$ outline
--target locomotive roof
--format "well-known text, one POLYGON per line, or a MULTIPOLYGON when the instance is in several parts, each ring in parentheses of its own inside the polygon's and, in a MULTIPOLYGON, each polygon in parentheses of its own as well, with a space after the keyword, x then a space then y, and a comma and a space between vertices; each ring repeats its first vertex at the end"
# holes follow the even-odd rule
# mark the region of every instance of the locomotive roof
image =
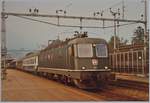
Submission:
POLYGON ((79 34, 74 34, 75 37, 73 38, 66 38, 66 40, 64 41, 58 40, 60 39, 54 40, 53 40, 51 44, 48 45, 45 49, 41 50, 41 52, 49 49, 61 47, 65 45, 75 44, 84 43, 94 43, 92 44, 97 43, 107 43, 106 40, 99 38, 88 38, 87 32, 82 33, 84 34, 77 33, 79 34))
POLYGON ((107 43, 106 40, 99 38, 77 38, 75 39, 74 39, 68 42, 68 44, 72 44, 85 43, 107 43))

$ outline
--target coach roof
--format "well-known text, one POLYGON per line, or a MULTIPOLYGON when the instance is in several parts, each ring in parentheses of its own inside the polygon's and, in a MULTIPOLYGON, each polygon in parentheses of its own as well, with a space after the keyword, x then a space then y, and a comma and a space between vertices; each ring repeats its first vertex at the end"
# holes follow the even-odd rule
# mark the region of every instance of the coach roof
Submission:
POLYGON ((26 54, 25 58, 36 56, 38 56, 40 52, 41 51, 37 51, 35 52, 31 52, 26 54))

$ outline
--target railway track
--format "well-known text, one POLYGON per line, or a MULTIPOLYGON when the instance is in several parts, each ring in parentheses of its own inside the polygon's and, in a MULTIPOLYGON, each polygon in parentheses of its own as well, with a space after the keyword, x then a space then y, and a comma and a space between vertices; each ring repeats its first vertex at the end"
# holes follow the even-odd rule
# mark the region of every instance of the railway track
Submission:
POLYGON ((131 89, 123 87, 109 86, 105 88, 101 88, 100 90, 82 90, 73 86, 68 86, 68 88, 70 88, 74 90, 76 91, 74 92, 76 92, 88 95, 90 98, 94 98, 94 102, 96 99, 96 101, 100 99, 106 101, 147 101, 149 97, 148 92, 136 90, 135 89, 131 89))
POLYGON ((110 84, 107 88, 102 90, 102 92, 103 92, 111 96, 111 95, 118 98, 118 100, 122 100, 135 101, 144 101, 148 100, 149 96, 149 92, 147 91, 139 90, 134 88, 122 87, 118 86, 120 87, 116 86, 110 86, 110 84))
MULTIPOLYGON (((117 79, 116 81, 112 81, 109 83, 108 84, 112 86, 115 86, 116 88, 121 87, 125 87, 126 88, 138 90, 145 91, 145 92, 149 91, 149 83, 142 82, 136 81, 127 80, 121 79, 117 79)), ((51 79, 45 76, 41 76, 40 74, 40 76, 45 78, 49 79, 51 79)), ((54 79, 53 77, 53 79, 58 81, 60 82, 62 82, 56 79, 57 78, 54 79)))
POLYGON ((117 86, 120 87, 124 87, 133 89, 145 91, 149 91, 149 83, 147 83, 136 81, 126 80, 120 79, 116 79, 118 80, 108 83, 111 85, 117 86))
MULTIPOLYGON (((76 90, 81 92, 81 91, 85 93, 86 94, 90 94, 92 98, 103 98, 104 100, 111 101, 117 101, 115 100, 120 101, 144 101, 148 100, 149 96, 148 88, 148 84, 142 84, 138 82, 125 81, 125 80, 118 79, 117 81, 109 83, 111 84, 105 87, 100 88, 100 90, 82 90, 76 87, 75 85, 71 84, 67 84, 68 86, 68 88, 72 88, 76 89, 76 90), (137 86, 134 86, 135 85, 137 86)), ((57 80, 58 79, 51 79, 58 82, 59 82, 63 83, 62 82, 57 80)), ((42 78, 46 78, 47 77, 41 76, 42 78)), ((47 79, 49 79, 48 77, 47 79)))

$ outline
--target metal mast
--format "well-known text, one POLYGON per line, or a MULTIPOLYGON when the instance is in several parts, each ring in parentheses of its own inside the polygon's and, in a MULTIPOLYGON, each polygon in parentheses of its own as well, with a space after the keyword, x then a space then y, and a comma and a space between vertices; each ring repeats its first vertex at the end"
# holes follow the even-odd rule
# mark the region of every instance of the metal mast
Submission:
POLYGON ((122 0, 122 19, 124 19, 125 8, 124 1, 125 0, 122 0))
MULTIPOLYGON (((112 11, 111 7, 110 9, 110 13, 114 16, 114 52, 117 48, 116 37, 116 23, 117 19, 116 16, 119 15, 120 15, 119 10, 119 8, 117 12, 116 11, 112 11)), ((119 21, 118 20, 118 22, 119 22, 119 21)))
POLYGON ((145 71, 149 68, 146 66, 147 62, 146 64, 147 60, 147 51, 148 45, 147 41, 148 43, 148 38, 147 25, 147 0, 145 0, 144 3, 145 9, 145 13, 144 11, 145 15, 145 24, 144 22, 145 27, 144 40, 144 61, 145 59, 144 64, 145 65, 143 70, 143 74, 147 73, 145 71))
MULTIPOLYGON (((5 14, 4 16, 2 13, 1 18, 2 22, 1 23, 1 64, 2 70, 1 68, 2 78, 3 79, 7 78, 6 77, 6 58, 7 54, 6 41, 6 24, 5 19, 7 18, 5 14)), ((4 13, 5 9, 5 1, 2 1, 2 10, 4 13)))

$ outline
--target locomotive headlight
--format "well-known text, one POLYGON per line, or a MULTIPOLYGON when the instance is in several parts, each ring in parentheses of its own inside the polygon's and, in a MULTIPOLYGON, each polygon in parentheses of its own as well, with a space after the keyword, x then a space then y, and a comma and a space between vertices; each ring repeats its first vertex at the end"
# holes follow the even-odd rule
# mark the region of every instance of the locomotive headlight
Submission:
POLYGON ((106 66, 103 68, 108 69, 108 67, 106 66))
POLYGON ((98 60, 96 59, 92 59, 92 64, 94 65, 98 65, 98 60))
POLYGON ((97 46, 95 45, 97 44, 93 44, 93 47, 97 46))
POLYGON ((85 70, 87 68, 83 66, 82 69, 85 70))

